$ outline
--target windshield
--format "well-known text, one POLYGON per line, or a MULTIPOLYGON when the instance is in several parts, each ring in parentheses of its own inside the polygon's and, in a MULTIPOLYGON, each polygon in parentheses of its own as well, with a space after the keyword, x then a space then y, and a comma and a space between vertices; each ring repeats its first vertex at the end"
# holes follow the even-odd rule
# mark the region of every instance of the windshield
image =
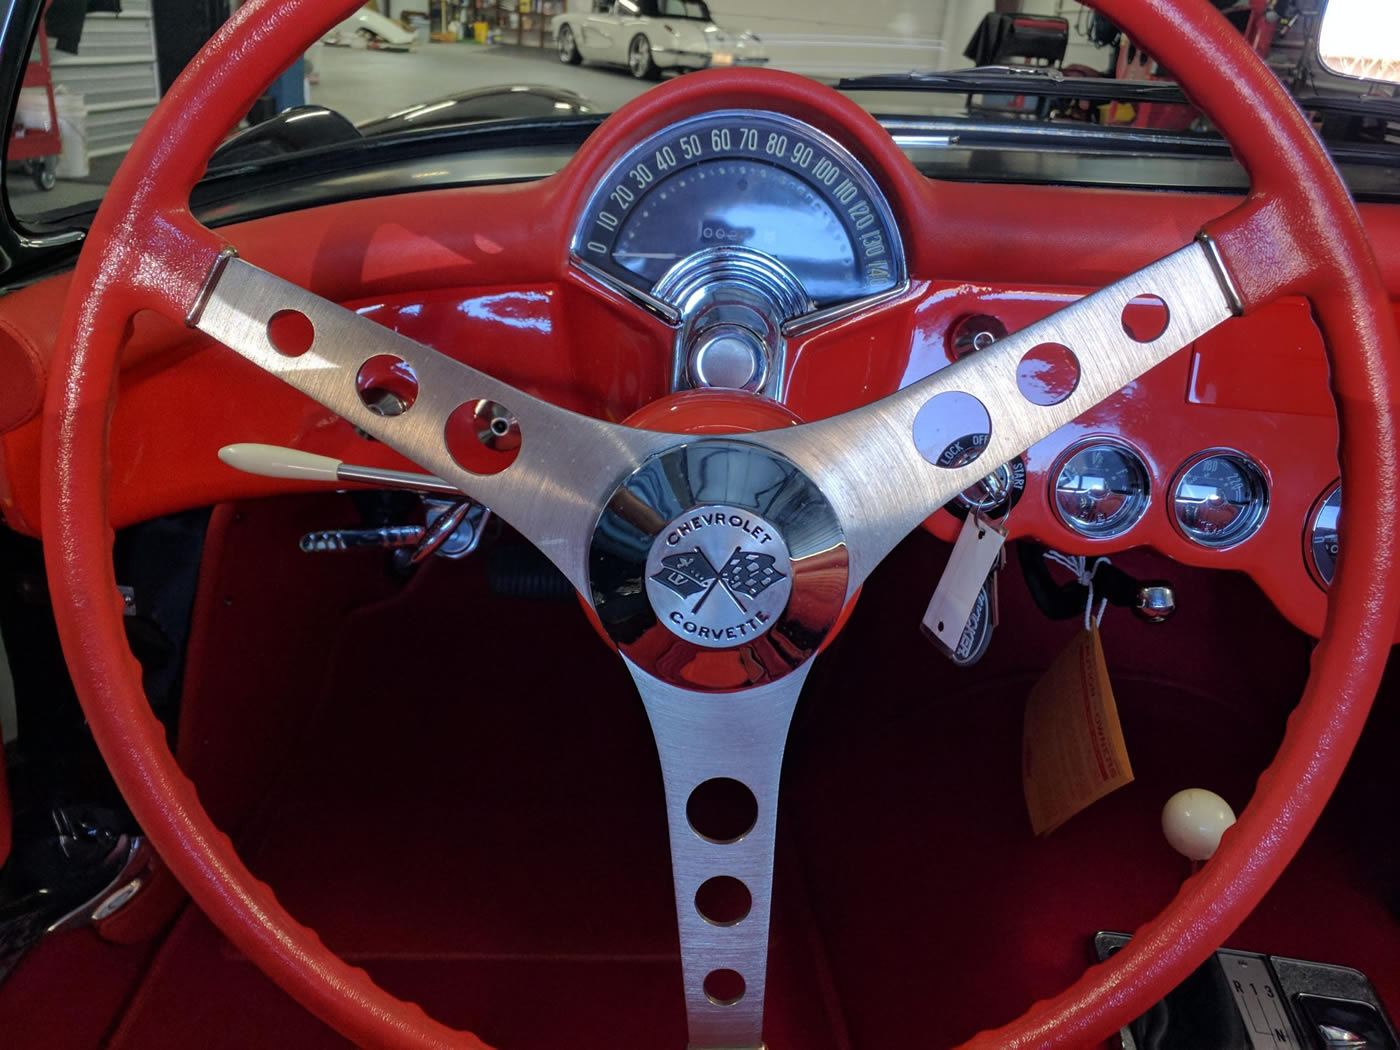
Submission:
POLYGON ((656 13, 664 17, 686 18, 710 21, 711 17, 706 4, 697 0, 659 0, 656 13))
MULTIPOLYGON (((538 147, 527 165, 479 165, 472 177, 534 177, 557 169, 597 120, 658 83, 701 69, 755 66, 795 72, 837 87, 890 124, 898 141, 935 175, 956 175, 939 167, 991 127, 1025 134, 1054 123, 1144 152, 1192 153, 1228 165, 1203 116, 1173 92, 1169 74, 1106 19, 1072 0, 938 0, 860 4, 677 0, 525 0, 425 5, 407 0, 376 0, 331 29, 260 98, 212 165, 214 173, 354 147, 377 137, 512 125, 537 131, 510 141, 517 151, 538 147), (968 67, 996 67, 976 79, 929 80, 968 67), (571 141, 556 129, 573 121, 571 141), (552 153, 540 154, 548 127, 552 153)), ((154 105, 187 62, 226 18, 235 0, 51 0, 41 22, 7 142, 5 193, 20 220, 83 224, 154 105)), ((1316 124, 1334 142, 1393 148, 1396 122, 1389 88, 1332 74, 1316 60, 1320 0, 1215 0, 1245 38, 1304 99, 1321 99, 1316 124)), ((1106 164, 1092 169, 1090 182, 1176 185, 1163 176, 1106 164)), ((1011 165, 994 178, 1050 178, 1046 163, 1011 165)), ((450 147, 458 153, 501 139, 478 135, 450 147)), ((14 10, 38 11, 44 0, 13 0, 14 10)), ((1395 0, 1351 0, 1380 10, 1395 0)), ((1208 188, 1234 187, 1213 176, 1208 188)))

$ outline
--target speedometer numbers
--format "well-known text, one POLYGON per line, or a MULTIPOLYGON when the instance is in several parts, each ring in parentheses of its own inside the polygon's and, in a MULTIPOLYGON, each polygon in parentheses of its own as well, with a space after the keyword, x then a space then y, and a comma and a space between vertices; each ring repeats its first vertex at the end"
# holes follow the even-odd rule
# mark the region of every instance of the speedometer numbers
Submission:
POLYGON ((743 247, 770 255, 792 272, 818 308, 887 292, 904 283, 903 247, 886 200, 865 169, 841 145, 815 129, 781 114, 747 111, 723 111, 681 122, 636 146, 612 167, 593 195, 572 240, 574 256, 624 289, 648 294, 672 267, 699 252, 722 247, 743 247))

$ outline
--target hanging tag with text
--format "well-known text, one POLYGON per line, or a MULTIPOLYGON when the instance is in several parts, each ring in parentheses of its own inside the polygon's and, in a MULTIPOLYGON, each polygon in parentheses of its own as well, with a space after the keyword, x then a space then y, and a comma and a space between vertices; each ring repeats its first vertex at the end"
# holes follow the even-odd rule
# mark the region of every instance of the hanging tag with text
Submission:
POLYGON ((968 663, 969 649, 976 648, 965 634, 983 639, 976 655, 980 655, 990 631, 993 609, 992 592, 988 587, 989 574, 998 563, 1006 537, 1005 531, 975 514, 969 514, 963 525, 947 564, 922 619, 922 629, 944 654, 960 663, 968 663))
POLYGON ((1024 722, 1022 763, 1024 792, 1034 834, 1044 836, 1094 802, 1133 780, 1132 773, 1096 623, 1080 631, 1035 685, 1027 700, 1024 722))

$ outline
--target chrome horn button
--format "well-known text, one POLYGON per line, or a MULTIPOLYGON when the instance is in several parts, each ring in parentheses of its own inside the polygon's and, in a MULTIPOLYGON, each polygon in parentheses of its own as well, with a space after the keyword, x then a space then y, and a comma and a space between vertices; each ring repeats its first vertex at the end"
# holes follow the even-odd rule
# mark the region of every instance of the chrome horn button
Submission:
POLYGON ((844 605, 848 571, 847 546, 834 509, 809 478, 783 456, 732 438, 697 439, 650 457, 614 491, 599 519, 589 551, 589 586, 599 620, 620 651, 641 669, 661 680, 700 690, 738 690, 778 679, 806 663, 833 629, 844 605))

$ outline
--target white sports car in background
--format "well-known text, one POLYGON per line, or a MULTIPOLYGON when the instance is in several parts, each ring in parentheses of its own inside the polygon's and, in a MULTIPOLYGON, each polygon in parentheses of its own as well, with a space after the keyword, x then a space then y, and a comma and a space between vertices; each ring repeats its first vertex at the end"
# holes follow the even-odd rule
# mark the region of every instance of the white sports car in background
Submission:
POLYGON ((420 42, 415 32, 397 21, 365 6, 360 9, 335 27, 323 38, 325 42, 334 46, 348 46, 357 36, 374 46, 387 46, 392 49, 404 49, 420 42))
POLYGON ((561 61, 574 65, 587 60, 627 66, 637 79, 656 79, 664 69, 693 70, 716 66, 765 64, 768 60, 758 37, 749 31, 734 32, 715 26, 704 0, 593 0, 592 10, 560 14, 552 23, 561 61))

